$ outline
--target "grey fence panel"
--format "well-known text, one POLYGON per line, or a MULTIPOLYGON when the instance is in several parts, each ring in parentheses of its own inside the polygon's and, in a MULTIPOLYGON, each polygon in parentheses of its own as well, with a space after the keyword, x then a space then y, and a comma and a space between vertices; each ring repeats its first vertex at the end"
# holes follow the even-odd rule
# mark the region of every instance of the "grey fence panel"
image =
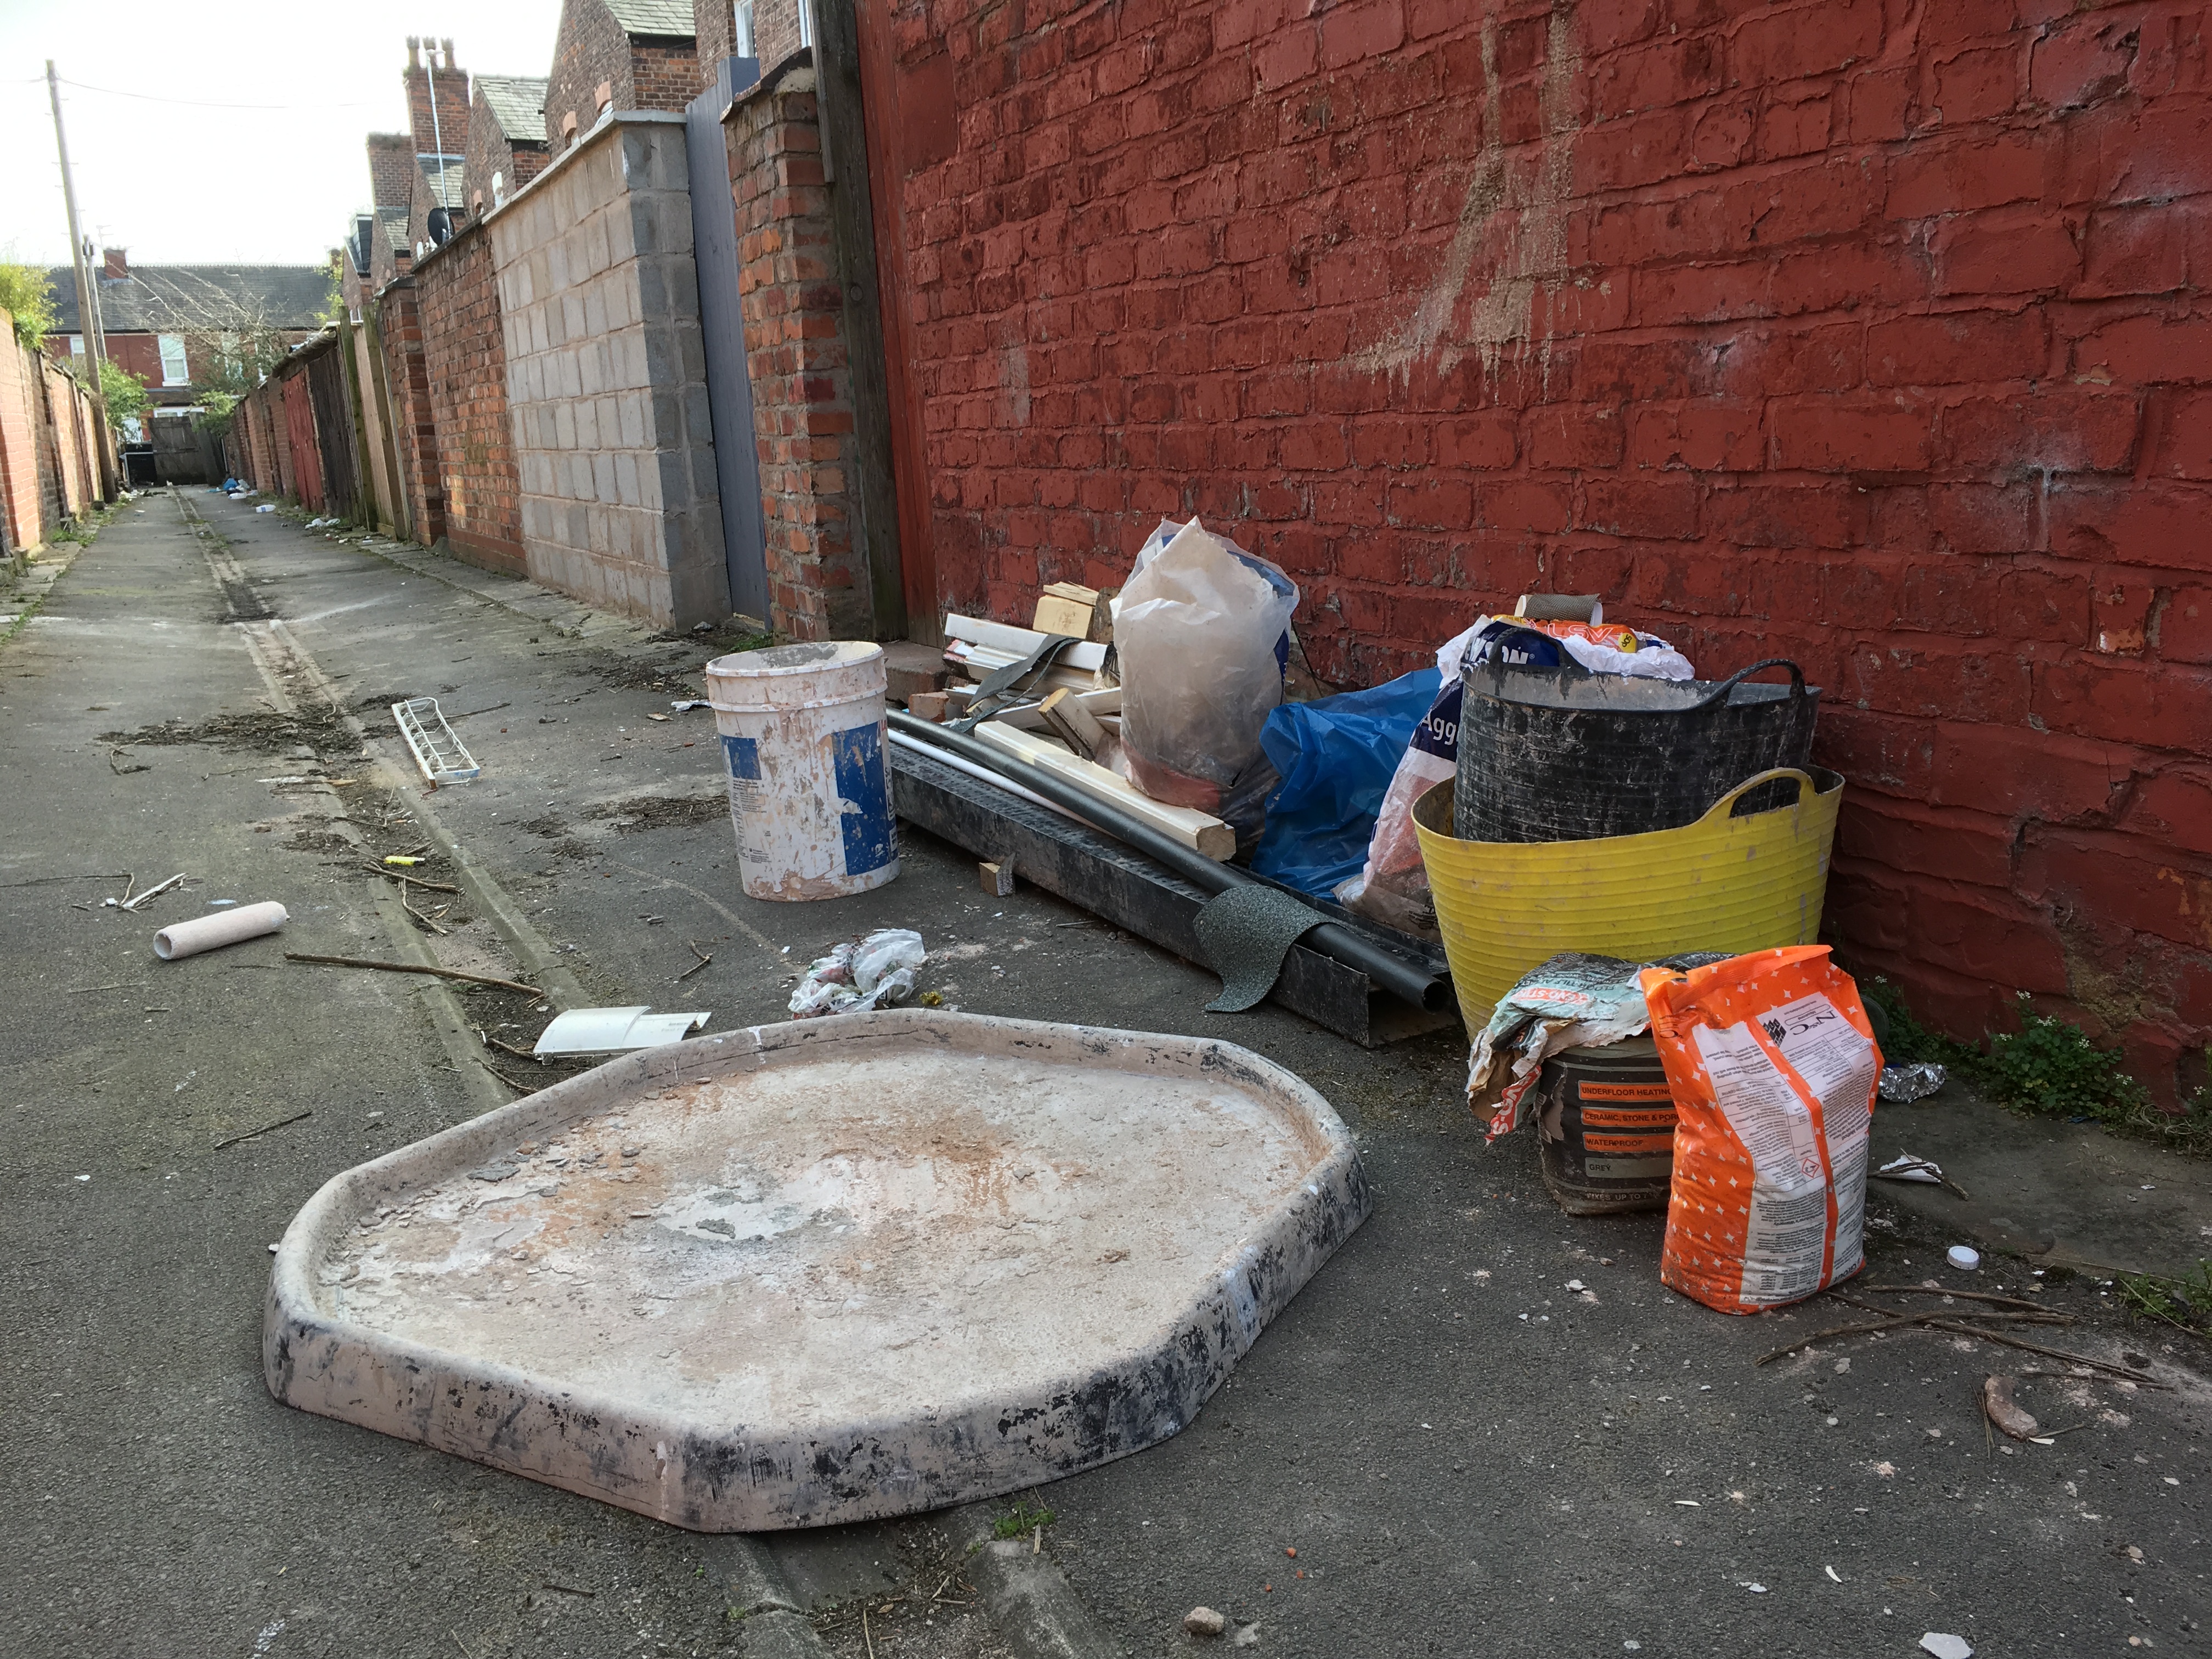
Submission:
POLYGON ((726 138, 721 117, 736 92, 754 84, 760 74, 757 58, 723 59, 714 84, 687 106, 685 115, 699 301, 732 611, 765 622, 770 610, 757 453, 740 301, 738 243, 726 138))

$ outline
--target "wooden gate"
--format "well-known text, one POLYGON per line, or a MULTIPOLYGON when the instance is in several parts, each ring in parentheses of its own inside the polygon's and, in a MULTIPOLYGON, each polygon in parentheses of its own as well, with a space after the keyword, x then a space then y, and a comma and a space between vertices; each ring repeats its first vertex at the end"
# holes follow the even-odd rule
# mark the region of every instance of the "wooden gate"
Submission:
POLYGON ((732 611, 765 622, 769 606, 758 460, 741 310, 737 234, 726 136, 721 118, 736 92, 751 85, 760 75, 757 58, 723 59, 713 85, 685 107, 686 133, 698 295, 732 606, 732 611))
POLYGON ((314 356, 307 365, 307 377, 323 469, 325 508, 329 514, 349 520, 356 518, 357 441, 349 389, 337 348, 314 356))

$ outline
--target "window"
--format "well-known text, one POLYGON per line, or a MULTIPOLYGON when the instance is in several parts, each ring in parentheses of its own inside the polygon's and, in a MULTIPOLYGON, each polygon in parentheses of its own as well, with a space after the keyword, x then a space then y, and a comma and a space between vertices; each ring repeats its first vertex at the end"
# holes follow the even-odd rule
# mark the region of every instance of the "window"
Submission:
POLYGON ((189 377, 185 343, 181 336, 165 334, 157 337, 165 386, 179 386, 188 384, 189 377))
POLYGON ((799 0, 798 8, 799 40, 800 47, 811 47, 815 42, 814 25, 811 12, 811 0, 799 0))
POLYGON ((495 171, 492 178, 492 188, 495 207, 503 204, 506 199, 505 182, 502 172, 495 171))
POLYGON ((733 55, 741 58, 754 58, 757 56, 754 0, 738 0, 734 13, 733 55))
POLYGON ((81 359, 84 356, 85 351, 83 337, 80 334, 74 334, 70 337, 70 349, 72 358, 81 359))

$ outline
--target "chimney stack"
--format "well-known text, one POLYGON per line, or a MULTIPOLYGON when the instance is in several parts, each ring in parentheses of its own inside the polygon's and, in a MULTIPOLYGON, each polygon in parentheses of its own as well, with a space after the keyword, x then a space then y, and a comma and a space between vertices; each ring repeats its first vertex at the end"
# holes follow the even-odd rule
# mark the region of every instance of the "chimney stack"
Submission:
POLYGON ((103 249, 102 280, 115 282, 129 280, 126 250, 118 246, 103 249))
POLYGON ((420 37, 406 37, 406 44, 408 53, 407 72, 411 75, 421 68, 419 52, 421 43, 420 37))
POLYGON ((450 72, 454 67, 454 43, 451 38, 445 38, 441 43, 445 61, 445 66, 450 72))

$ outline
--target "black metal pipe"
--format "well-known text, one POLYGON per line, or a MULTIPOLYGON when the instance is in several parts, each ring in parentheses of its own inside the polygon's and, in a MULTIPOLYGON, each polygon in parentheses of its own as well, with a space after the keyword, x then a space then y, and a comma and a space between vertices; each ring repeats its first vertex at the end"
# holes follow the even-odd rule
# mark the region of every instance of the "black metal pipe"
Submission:
MULTIPOLYGON (((1262 884, 1243 870, 1212 860, 1046 770, 1030 765, 987 743, 893 708, 887 714, 891 728, 994 771, 1053 801, 1212 894, 1236 885, 1262 884)), ((1318 925, 1300 938, 1299 943, 1366 975, 1371 982, 1411 1005, 1435 1013, 1452 1006, 1449 982, 1395 955, 1316 911, 1318 925)))

